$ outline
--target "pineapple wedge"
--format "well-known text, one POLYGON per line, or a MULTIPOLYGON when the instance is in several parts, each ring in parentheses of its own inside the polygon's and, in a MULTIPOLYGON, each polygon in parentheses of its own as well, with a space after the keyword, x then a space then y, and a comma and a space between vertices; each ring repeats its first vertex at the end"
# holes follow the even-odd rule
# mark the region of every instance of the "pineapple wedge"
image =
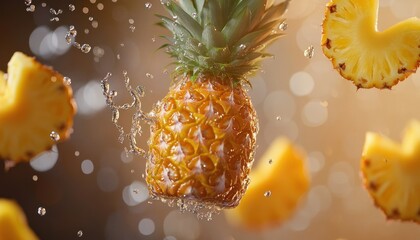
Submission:
POLYGON ((258 166, 251 174, 251 182, 247 191, 240 203, 235 209, 224 210, 227 219, 231 224, 241 226, 250 230, 262 230, 275 227, 290 218, 293 214, 302 196, 308 191, 309 185, 309 175, 305 167, 303 155, 287 140, 282 138, 277 138, 271 145, 262 157, 258 166))
POLYGON ((13 201, 8 200, 4 199, 0 199, 0 239, 5 240, 36 240, 38 239, 31 229, 30 229, 28 225, 24 214, 21 208, 13 201))
POLYGON ((384 31, 378 31, 377 27, 378 15, 378 0, 332 0, 327 5, 325 13, 325 18, 322 26, 323 30, 321 43, 324 54, 331 60, 334 68, 346 79, 350 80, 359 88, 391 88, 399 82, 403 80, 416 71, 420 63, 420 19, 414 17, 398 23, 384 31))
POLYGON ((375 133, 367 133, 361 163, 361 170, 365 186, 372 197, 376 205, 381 208, 389 219, 399 219, 405 221, 412 221, 420 223, 420 121, 412 121, 408 126, 403 140, 401 145, 396 143, 385 137, 375 133))
POLYGON ((8 75, 7 80, 4 73, 0 73, 0 159, 6 160, 10 160, 14 163, 24 162, 28 161, 38 154, 49 149, 58 141, 63 141, 69 137, 73 123, 73 117, 76 110, 76 106, 72 96, 72 91, 71 87, 65 84, 62 76, 48 67, 42 65, 33 59, 17 51, 11 59, 8 65, 8 75), (55 139, 50 136, 51 132, 56 132, 55 139))

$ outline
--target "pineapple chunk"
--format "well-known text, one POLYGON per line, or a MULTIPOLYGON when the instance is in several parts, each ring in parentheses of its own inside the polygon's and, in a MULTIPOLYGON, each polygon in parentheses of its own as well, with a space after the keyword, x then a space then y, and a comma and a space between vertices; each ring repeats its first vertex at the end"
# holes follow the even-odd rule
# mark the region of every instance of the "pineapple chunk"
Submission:
POLYGON ((377 31, 378 5, 378 0, 332 0, 327 4, 323 26, 323 32, 321 42, 324 54, 332 61, 333 66, 344 78, 352 81, 359 88, 391 88, 399 82, 403 80, 416 71, 420 63, 420 19, 414 17, 398 23, 384 31, 377 31))
POLYGON ((295 210, 301 198, 307 191, 309 187, 309 175, 305 167, 304 158, 298 150, 288 140, 281 138, 277 138, 271 145, 262 157, 258 166, 251 174, 251 182, 247 191, 240 203, 235 209, 225 210, 227 220, 234 225, 238 225, 251 230, 261 230, 277 226, 291 217, 295 210))
POLYGON ((381 208, 389 219, 399 219, 405 221, 412 221, 420 223, 420 121, 412 121, 408 126, 403 140, 401 145, 396 143, 385 137, 375 133, 367 133, 361 163, 361 169, 365 186, 372 197, 376 205, 381 208))
POLYGON ((8 78, 4 79, 4 74, 0 73, 0 159, 9 160, 15 163, 28 161, 33 157, 42 152, 49 149, 56 143, 49 135, 54 131, 59 135, 60 141, 67 139, 69 137, 76 108, 75 103, 72 97, 72 89, 64 83, 63 76, 49 68, 42 65, 31 58, 17 51, 13 56, 8 65, 8 78))
POLYGON ((4 199, 0 199, 0 239, 7 240, 36 240, 38 239, 31 229, 29 227, 26 221, 25 215, 20 207, 13 201, 8 200, 4 199))

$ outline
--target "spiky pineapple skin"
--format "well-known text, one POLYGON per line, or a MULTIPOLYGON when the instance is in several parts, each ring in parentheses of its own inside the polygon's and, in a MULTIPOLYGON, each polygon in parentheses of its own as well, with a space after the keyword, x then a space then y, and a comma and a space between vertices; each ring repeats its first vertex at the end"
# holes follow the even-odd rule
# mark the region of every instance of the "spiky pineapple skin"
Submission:
POLYGON ((146 179, 151 194, 164 199, 187 199, 204 203, 208 203, 223 208, 228 208, 237 206, 248 185, 248 177, 254 158, 258 128, 258 122, 256 113, 248 95, 244 88, 238 84, 232 85, 230 81, 216 78, 201 77, 195 81, 185 78, 174 85, 154 110, 156 118, 151 128, 151 133, 149 145, 151 155, 146 164, 146 179))

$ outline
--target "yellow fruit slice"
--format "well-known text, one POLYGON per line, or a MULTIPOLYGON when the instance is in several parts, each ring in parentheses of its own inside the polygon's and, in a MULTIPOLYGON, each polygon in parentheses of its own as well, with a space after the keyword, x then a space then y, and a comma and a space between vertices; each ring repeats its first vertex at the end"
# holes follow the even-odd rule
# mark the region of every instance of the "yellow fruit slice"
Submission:
POLYGON ((323 26, 323 32, 321 42, 324 54, 332 61, 334 67, 344 78, 352 81, 359 88, 390 88, 406 78, 417 70, 420 63, 420 19, 414 17, 398 23, 384 31, 378 31, 377 27, 378 15, 378 0, 332 0, 327 4, 323 26))
POLYGON ((399 219, 405 221, 413 221, 420 223, 420 121, 412 121, 408 126, 403 140, 401 145, 385 137, 375 133, 367 132, 361 163, 361 169, 365 185, 376 205, 381 208, 389 219, 399 219))
POLYGON ((292 216, 301 198, 307 191, 309 187, 309 175, 305 166, 304 156, 294 147, 290 141, 282 138, 277 138, 271 145, 260 160, 259 165, 251 173, 251 181, 247 191, 238 206, 233 209, 225 210, 227 220, 234 225, 238 225, 250 230, 261 230, 277 226, 288 219, 292 216))
POLYGON ((72 89, 63 81, 63 76, 20 52, 16 52, 13 56, 8 65, 8 76, 6 81, 4 74, 0 73, 0 159, 10 160, 15 163, 28 161, 36 155, 51 148, 56 142, 65 140, 69 137, 76 108, 75 102, 72 97, 72 89), (50 136, 53 132, 57 133, 50 136))
POLYGON ((0 199, 0 239, 5 240, 36 240, 38 239, 31 229, 30 229, 28 225, 24 214, 21 208, 13 201, 8 200, 4 199, 0 199))

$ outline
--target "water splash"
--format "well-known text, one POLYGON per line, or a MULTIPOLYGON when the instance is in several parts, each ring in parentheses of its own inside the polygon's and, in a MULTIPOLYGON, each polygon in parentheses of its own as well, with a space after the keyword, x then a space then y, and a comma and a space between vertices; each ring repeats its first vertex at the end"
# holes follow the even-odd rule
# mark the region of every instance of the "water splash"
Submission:
POLYGON ((84 53, 89 53, 91 49, 91 46, 88 44, 87 43, 81 44, 77 42, 76 43, 77 31, 73 25, 71 25, 70 27, 69 25, 69 30, 66 34, 65 36, 65 40, 67 44, 70 44, 80 50, 84 53))
POLYGON ((148 158, 148 152, 142 148, 138 147, 136 140, 138 136, 141 136, 142 132, 142 123, 152 124, 154 120, 151 113, 145 113, 142 109, 141 98, 143 98, 145 94, 144 88, 142 86, 132 87, 127 71, 123 71, 124 82, 125 84, 125 88, 132 98, 132 102, 119 105, 114 102, 114 98, 119 94, 115 91, 110 89, 109 81, 112 75, 111 73, 108 73, 105 78, 101 82, 102 92, 106 100, 107 106, 111 109, 112 113, 112 122, 119 132, 119 136, 118 138, 119 142, 123 144, 126 139, 128 140, 129 147, 125 149, 127 153, 132 153, 143 157, 148 158), (124 130, 124 127, 119 124, 120 110, 135 110, 131 120, 131 127, 128 133, 124 130))

